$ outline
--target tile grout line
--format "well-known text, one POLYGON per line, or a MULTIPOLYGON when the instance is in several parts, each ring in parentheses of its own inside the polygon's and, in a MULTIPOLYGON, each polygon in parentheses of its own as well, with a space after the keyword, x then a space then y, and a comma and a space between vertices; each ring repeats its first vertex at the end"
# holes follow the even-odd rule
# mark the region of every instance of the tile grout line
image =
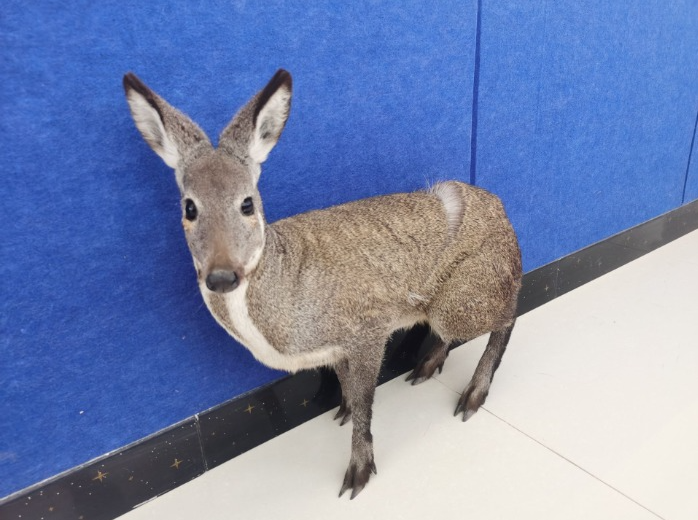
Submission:
POLYGON ((456 394, 459 395, 461 394, 461 391, 455 390, 442 381, 436 376, 438 375, 434 375, 431 379, 432 379, 440 383, 442 386, 456 394))
POLYGON ((483 405, 481 409, 500 421, 507 425, 555 455, 559 457, 588 475, 594 479, 622 496, 640 507, 658 518, 662 520, 666 520, 666 519, 628 495, 592 473, 588 470, 573 461, 567 457, 556 451, 519 428, 497 415, 483 405))

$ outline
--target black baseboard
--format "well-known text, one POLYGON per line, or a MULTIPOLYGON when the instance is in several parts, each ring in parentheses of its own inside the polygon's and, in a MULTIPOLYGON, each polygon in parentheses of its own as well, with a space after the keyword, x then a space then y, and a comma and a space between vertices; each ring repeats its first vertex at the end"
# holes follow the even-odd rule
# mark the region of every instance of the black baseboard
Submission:
MULTIPOLYGON (((42 519, 107 520, 115 518, 141 504, 174 488, 292 428, 337 406, 340 398, 339 386, 334 373, 328 370, 316 370, 289 376, 240 396, 144 439, 5 498, 0 501, 0 519, 42 519)), ((698 228, 698 200, 525 274, 519 300, 519 316, 686 234, 698 228)), ((411 330, 396 333, 388 345, 379 383, 391 380, 414 367, 422 351, 435 341, 426 327, 417 327, 411 330)))
POLYGON ((618 268, 698 228, 698 199, 667 213, 570 254, 524 275, 519 301, 518 315, 521 315, 547 302, 618 268))

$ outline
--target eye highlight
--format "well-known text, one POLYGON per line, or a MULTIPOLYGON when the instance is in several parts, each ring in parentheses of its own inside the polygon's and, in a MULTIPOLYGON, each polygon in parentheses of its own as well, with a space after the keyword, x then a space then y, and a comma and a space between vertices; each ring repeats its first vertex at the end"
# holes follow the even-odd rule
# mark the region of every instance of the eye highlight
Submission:
POLYGON ((198 210, 194 202, 190 199, 185 199, 185 218, 190 221, 194 221, 198 215, 198 210))
POLYGON ((245 198, 241 205, 241 211, 244 215, 249 216, 253 214, 254 212, 254 204, 251 197, 246 197, 248 198, 245 198))

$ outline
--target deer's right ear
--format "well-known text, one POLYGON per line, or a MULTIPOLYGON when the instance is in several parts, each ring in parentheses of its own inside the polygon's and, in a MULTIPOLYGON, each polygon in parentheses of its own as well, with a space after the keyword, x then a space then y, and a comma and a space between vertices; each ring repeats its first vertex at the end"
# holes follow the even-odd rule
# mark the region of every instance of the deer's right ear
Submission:
POLYGON ((168 166, 177 169, 183 157, 191 153, 202 144, 210 146, 210 142, 203 131, 188 117, 171 106, 163 99, 150 89, 134 73, 127 73, 122 80, 130 110, 136 126, 146 141, 168 166))
POLYGON ((277 142, 285 126, 290 110, 292 94, 292 80, 289 72, 279 69, 263 90, 257 93, 235 116, 220 136, 219 147, 231 154, 240 157, 250 157, 254 163, 260 164, 267 160, 268 155, 277 142))

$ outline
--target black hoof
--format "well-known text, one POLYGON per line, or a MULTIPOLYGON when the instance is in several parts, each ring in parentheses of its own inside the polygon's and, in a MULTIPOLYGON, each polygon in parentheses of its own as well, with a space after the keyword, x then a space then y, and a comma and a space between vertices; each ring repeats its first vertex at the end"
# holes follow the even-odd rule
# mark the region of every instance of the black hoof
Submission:
POLYGON ((334 421, 341 418, 340 425, 341 426, 345 425, 351 418, 351 409, 346 402, 344 398, 342 398, 342 402, 337 413, 334 417, 334 421))
POLYGON ((437 364, 428 360, 421 360, 417 365, 414 370, 410 373, 406 379, 406 381, 412 381, 412 385, 417 385, 431 378, 437 369, 438 369, 441 374, 444 364, 444 360, 439 364, 437 364))
POLYGON ((460 397, 456 408, 454 414, 456 417, 459 413, 463 413, 463 423, 469 419, 476 413, 487 397, 488 389, 479 391, 470 385, 468 385, 460 397))
POLYGON ((370 477, 371 473, 377 474, 377 470, 374 461, 369 462, 371 463, 360 465, 350 464, 345 475, 342 487, 339 493, 340 498, 348 489, 352 489, 350 499, 354 499, 365 487, 370 477))

